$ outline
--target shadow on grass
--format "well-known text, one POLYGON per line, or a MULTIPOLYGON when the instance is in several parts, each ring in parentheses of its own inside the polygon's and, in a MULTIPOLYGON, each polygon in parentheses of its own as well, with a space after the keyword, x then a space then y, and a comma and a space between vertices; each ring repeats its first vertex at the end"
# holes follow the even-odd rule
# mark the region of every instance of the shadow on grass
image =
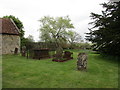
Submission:
POLYGON ((116 64, 120 63, 120 57, 116 56, 113 56, 104 54, 100 54, 99 53, 98 58, 100 58, 100 60, 104 60, 109 62, 116 63, 116 64))

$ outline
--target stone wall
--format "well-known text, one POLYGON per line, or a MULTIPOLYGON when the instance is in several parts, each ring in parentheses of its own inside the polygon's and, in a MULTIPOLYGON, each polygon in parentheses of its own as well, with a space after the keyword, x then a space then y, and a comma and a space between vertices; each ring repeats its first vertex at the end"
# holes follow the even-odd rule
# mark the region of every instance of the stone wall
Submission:
MULTIPOLYGON (((2 53, 2 35, 0 35, 0 56, 2 53)), ((0 19, 0 33, 2 30, 2 19, 0 19)))
POLYGON ((2 55, 2 35, 0 35, 0 55, 2 55))
POLYGON ((18 48, 18 54, 20 51, 20 37, 16 35, 2 35, 2 54, 14 54, 15 48, 18 48))

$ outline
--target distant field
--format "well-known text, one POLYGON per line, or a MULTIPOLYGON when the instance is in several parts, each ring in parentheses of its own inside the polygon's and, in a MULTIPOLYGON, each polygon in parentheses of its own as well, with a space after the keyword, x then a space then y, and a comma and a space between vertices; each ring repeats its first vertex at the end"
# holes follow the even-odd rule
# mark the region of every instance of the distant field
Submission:
POLYGON ((74 53, 73 55, 74 59, 69 61, 60 63, 58 62, 52 62, 51 59, 40 60, 26 59, 26 58, 19 55, 4 55, 2 60, 3 60, 2 64, 3 72, 3 88, 117 88, 118 86, 118 66, 117 59, 109 57, 104 57, 98 54, 96 54, 90 51, 84 51, 74 50, 70 50, 74 53), (76 66, 77 58, 77 54, 80 52, 84 52, 88 53, 88 68, 87 72, 83 71, 77 71, 76 66))

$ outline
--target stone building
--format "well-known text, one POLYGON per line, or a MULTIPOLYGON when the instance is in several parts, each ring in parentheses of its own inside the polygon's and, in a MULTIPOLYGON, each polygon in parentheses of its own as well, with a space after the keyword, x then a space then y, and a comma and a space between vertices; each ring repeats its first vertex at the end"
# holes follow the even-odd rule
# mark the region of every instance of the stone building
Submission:
POLYGON ((1 42, 0 47, 0 54, 10 54, 19 53, 20 51, 20 35, 19 37, 20 33, 19 35, 19 30, 12 19, 4 18, 0 18, 0 44, 1 42))

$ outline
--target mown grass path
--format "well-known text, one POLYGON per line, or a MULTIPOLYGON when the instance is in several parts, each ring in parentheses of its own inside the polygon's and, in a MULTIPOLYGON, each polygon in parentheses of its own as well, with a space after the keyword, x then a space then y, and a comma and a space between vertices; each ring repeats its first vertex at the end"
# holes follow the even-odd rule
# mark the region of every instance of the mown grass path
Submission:
POLYGON ((52 62, 51 59, 41 60, 26 59, 25 57, 12 55, 4 55, 2 60, 3 73, 2 71, 3 79, 3 88, 117 88, 118 86, 118 65, 117 60, 112 60, 115 58, 104 57, 98 54, 93 53, 89 51, 86 51, 72 50, 74 58, 74 59, 69 61, 60 63, 58 62, 52 62), (88 68, 87 72, 81 71, 77 71, 76 66, 77 58, 77 54, 80 52, 84 52, 88 53, 88 68))

